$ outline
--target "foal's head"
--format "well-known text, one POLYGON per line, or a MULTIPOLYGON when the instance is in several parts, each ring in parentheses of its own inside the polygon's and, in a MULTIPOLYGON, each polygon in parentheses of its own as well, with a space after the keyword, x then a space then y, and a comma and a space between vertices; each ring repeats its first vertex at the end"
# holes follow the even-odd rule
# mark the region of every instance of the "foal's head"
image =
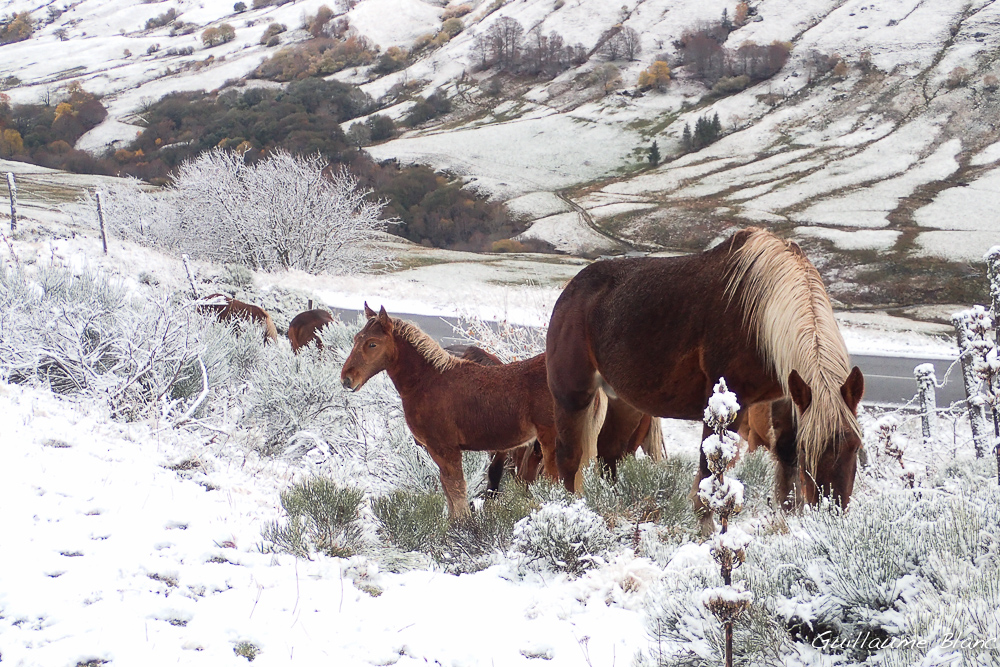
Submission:
POLYGON ((833 397, 833 401, 842 401, 837 411, 821 414, 809 385, 793 369, 789 379, 789 393, 798 410, 797 426, 799 441, 798 461, 799 478, 802 500, 811 504, 817 503, 821 495, 830 497, 840 506, 846 508, 853 490, 857 465, 858 452, 862 444, 856 418, 858 405, 864 392, 864 378, 859 368, 855 367, 839 390, 839 396, 833 397))
POLYGON ((394 324, 383 306, 377 314, 365 303, 365 313, 368 319, 366 325, 355 335, 353 348, 343 366, 341 375, 343 387, 357 392, 371 377, 386 369, 396 356, 396 345, 393 333, 394 324))

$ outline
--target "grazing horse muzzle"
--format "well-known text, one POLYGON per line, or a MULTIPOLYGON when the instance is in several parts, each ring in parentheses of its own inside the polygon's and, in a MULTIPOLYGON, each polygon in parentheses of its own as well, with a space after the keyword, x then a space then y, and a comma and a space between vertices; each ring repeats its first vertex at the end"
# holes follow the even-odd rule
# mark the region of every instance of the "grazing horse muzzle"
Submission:
POLYGON ((351 380, 350 376, 344 375, 342 378, 342 384, 345 389, 353 391, 358 391, 353 385, 352 378, 351 380))

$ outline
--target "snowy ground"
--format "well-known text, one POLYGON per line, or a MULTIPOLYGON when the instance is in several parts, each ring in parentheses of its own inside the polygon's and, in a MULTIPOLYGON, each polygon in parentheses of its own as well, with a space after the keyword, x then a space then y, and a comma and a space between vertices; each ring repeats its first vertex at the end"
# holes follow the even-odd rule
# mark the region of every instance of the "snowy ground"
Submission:
POLYGON ((262 523, 277 517, 277 492, 303 471, 281 462, 248 459, 235 447, 149 424, 117 425, 98 410, 60 400, 45 392, 0 384, 0 503, 4 508, 0 529, 18 541, 3 550, 0 571, 0 653, 6 664, 39 666, 92 664, 96 660, 118 665, 245 665, 233 648, 249 641, 261 651, 254 664, 420 665, 534 665, 525 652, 549 655, 553 665, 579 665, 587 655, 597 664, 625 663, 644 642, 644 626, 637 609, 648 584, 661 574, 649 561, 626 557, 583 579, 523 580, 503 564, 473 575, 452 576, 424 568, 400 574, 381 573, 363 558, 308 561, 257 552, 262 523), (353 582, 375 584, 384 591, 375 598, 353 582), (193 474, 170 469, 191 460, 198 462, 193 474), (628 580, 642 584, 621 590, 628 580))

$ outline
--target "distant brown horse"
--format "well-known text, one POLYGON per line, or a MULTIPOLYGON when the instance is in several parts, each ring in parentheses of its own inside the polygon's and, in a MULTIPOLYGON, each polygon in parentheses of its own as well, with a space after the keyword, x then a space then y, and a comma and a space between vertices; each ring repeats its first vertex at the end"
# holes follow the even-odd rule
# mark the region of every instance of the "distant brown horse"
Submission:
POLYGON ((322 309, 314 309, 298 313, 289 324, 287 333, 293 352, 297 354, 300 348, 305 346, 314 341, 318 349, 323 349, 323 344, 318 332, 323 328, 334 321, 332 314, 322 309))
MULTIPOLYGON (((401 396, 405 420, 416 441, 425 448, 439 468, 450 517, 461 518, 469 515, 466 485, 462 470, 462 452, 512 449, 538 438, 546 462, 551 462, 546 474, 556 479, 558 472, 554 467, 555 427, 543 356, 496 366, 486 366, 450 355, 414 324, 389 317, 384 308, 377 314, 364 304, 368 322, 355 337, 353 349, 344 364, 341 375, 344 387, 357 392, 373 375, 385 370, 401 396)), ((599 396, 592 402, 589 431, 581 427, 581 460, 594 458, 599 427, 604 419, 605 401, 599 396)))
MULTIPOLYGON (((663 417, 700 420, 714 385, 723 376, 744 407, 788 395, 795 405, 796 441, 794 464, 783 468, 784 482, 801 499, 815 504, 821 493, 829 493, 845 507, 853 490, 861 431, 855 414, 865 386, 860 369, 850 370, 849 358, 820 275, 797 246, 760 229, 746 229, 705 253, 682 257, 619 259, 592 263, 571 280, 556 303, 547 336, 547 377, 555 402, 557 432, 556 461, 567 488, 573 491, 581 459, 581 442, 595 396, 602 387, 642 412, 663 417)), ((711 526, 711 518, 696 498, 705 531, 711 526)), ((710 474, 702 452, 697 482, 710 474)))
POLYGON ((202 299, 195 308, 197 312, 206 314, 210 313, 216 315, 218 321, 226 323, 242 321, 258 324, 263 328, 265 341, 277 342, 277 330, 273 321, 269 314, 258 306, 242 302, 223 294, 216 293, 202 299))

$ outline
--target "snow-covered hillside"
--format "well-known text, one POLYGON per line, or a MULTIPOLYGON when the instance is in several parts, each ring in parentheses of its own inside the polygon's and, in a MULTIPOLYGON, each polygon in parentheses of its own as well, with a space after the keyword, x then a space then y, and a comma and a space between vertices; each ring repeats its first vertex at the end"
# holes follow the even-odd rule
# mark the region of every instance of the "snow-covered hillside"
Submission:
MULTIPOLYGON (((407 69, 377 78, 365 67, 345 70, 333 76, 359 84, 376 99, 401 82, 416 83, 423 95, 439 89, 453 98, 455 110, 446 118, 369 149, 375 157, 425 163, 464 176, 477 188, 514 203, 537 224, 528 232, 571 252, 642 248, 698 249, 733 225, 761 224, 798 239, 815 253, 835 295, 845 299, 866 289, 874 303, 906 303, 905 295, 864 287, 905 264, 920 276, 913 301, 954 297, 954 287, 934 289, 933 274, 942 267, 954 286, 966 270, 947 262, 979 262, 982 251, 1000 240, 995 216, 1000 156, 999 7, 990 0, 904 0, 875 4, 863 0, 749 3, 754 16, 729 34, 724 47, 789 42, 792 57, 777 75, 735 94, 714 96, 678 64, 677 38, 737 10, 729 0, 632 0, 624 4, 585 0, 452 1, 364 0, 354 3, 306 0, 236 12, 228 0, 156 2, 88 0, 67 4, 6 0, 0 12, 30 12, 40 25, 30 39, 0 47, 0 78, 14 103, 57 96, 71 80, 105 96, 110 118, 82 138, 78 147, 97 152, 135 137, 144 105, 170 91, 219 88, 246 76, 271 52, 258 41, 270 22, 286 23, 283 45, 307 39, 302 21, 325 3, 348 16, 352 27, 381 48, 410 47, 419 36, 437 32, 444 12, 465 3, 464 30, 437 49, 425 50, 407 69), (475 41, 503 18, 592 50, 614 26, 635 29, 642 48, 634 61, 615 60, 624 89, 634 90, 639 73, 659 56, 675 68, 669 86, 637 96, 599 93, 592 75, 607 62, 600 52, 549 81, 506 81, 497 99, 482 90, 495 73, 476 71, 475 41), (684 155, 680 144, 684 127, 717 113, 725 136, 708 147, 684 155), (168 26, 145 30, 146 21, 172 9, 197 29, 171 38, 168 26), (236 28, 234 41, 206 49, 198 38, 202 29, 225 22, 236 28), (819 58, 840 57, 846 68, 837 75, 818 72, 813 63, 819 58), (655 140, 665 161, 649 170, 644 153, 655 140), (562 200, 534 206, 555 191, 564 191, 562 200), (189 46, 192 55, 167 55, 189 46)), ((405 101, 380 112, 401 117, 411 104, 405 101)))

